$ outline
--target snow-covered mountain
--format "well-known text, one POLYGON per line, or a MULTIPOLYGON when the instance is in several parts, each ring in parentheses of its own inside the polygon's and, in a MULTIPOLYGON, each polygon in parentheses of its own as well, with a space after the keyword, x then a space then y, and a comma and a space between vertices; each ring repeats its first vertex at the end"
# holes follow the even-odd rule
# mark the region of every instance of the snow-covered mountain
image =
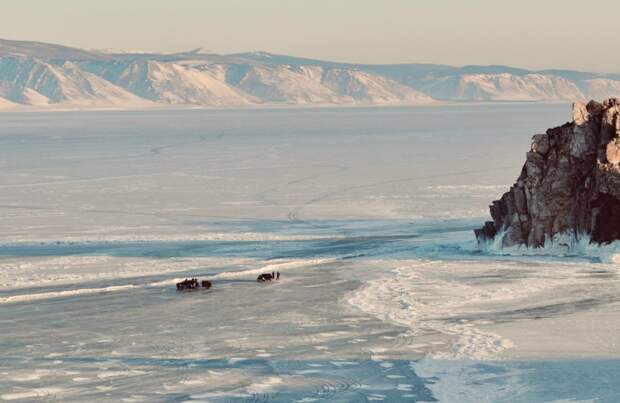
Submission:
POLYGON ((72 61, 60 61, 56 64, 34 58, 24 57, 6 56, 0 58, 0 96, 12 102, 26 105, 43 106, 54 104, 73 107, 130 106, 147 106, 151 103, 127 91, 96 75, 83 70, 72 61))
POLYGON ((229 85, 224 81, 216 77, 208 71, 186 66, 176 63, 151 60, 130 60, 94 61, 79 63, 82 69, 103 78, 107 81, 124 89, 139 97, 160 103, 169 104, 179 104, 213 106, 236 106, 252 104, 256 101, 242 91, 229 85))
POLYGON ((365 105, 427 104, 439 101, 542 101, 550 102, 620 97, 620 75, 587 73, 560 70, 532 71, 504 66, 468 66, 460 68, 442 65, 418 64, 386 65, 362 65, 338 63, 258 52, 228 55, 202 53, 199 49, 188 52, 172 54, 142 53, 110 53, 77 49, 64 46, 33 42, 0 40, 0 109, 13 109, 25 106, 72 108, 108 107, 121 108, 136 108, 169 105, 186 105, 204 107, 228 107, 266 104, 365 105))
POLYGON ((600 100, 608 98, 611 96, 615 97, 619 97, 620 91, 620 80, 613 80, 601 78, 592 79, 584 80, 580 83, 580 86, 588 98, 600 100))
POLYGON ((5 109, 14 108, 18 105, 6 99, 2 98, 0 98, 0 110, 5 109))
POLYGON ((445 77, 431 80, 427 85, 422 87, 425 92, 435 98, 464 101, 561 101, 582 100, 585 96, 578 88, 576 84, 564 78, 552 75, 536 74, 515 75, 508 73, 498 74, 466 74, 458 76, 445 77))
POLYGON ((410 87, 383 76, 353 69, 328 68, 318 65, 293 66, 289 65, 246 65, 242 70, 238 64, 216 65, 215 68, 221 71, 219 75, 233 85, 263 102, 270 103, 309 104, 384 104, 433 103, 430 97, 410 87))

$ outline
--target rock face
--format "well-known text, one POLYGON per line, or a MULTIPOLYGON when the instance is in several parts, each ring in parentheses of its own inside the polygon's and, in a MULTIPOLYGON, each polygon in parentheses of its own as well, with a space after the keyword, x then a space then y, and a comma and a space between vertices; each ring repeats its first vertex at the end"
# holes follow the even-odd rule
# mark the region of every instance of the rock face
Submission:
POLYGON ((558 235, 578 236, 586 233, 594 243, 607 243, 620 239, 620 100, 613 98, 600 103, 591 100, 587 105, 580 102, 573 104, 572 117, 574 121, 549 130, 545 133, 533 136, 531 149, 526 155, 526 161, 517 182, 498 200, 494 201, 489 208, 493 221, 486 222, 483 228, 474 231, 479 242, 500 241, 502 246, 524 245, 530 247, 540 247, 558 235))

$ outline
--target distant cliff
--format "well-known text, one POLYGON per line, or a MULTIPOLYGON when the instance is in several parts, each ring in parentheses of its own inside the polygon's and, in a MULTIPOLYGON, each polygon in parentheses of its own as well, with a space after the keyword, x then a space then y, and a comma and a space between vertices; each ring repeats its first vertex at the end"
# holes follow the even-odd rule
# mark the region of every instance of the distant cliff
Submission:
POLYGON ((573 121, 533 137, 531 149, 526 156, 526 162, 516 183, 500 199, 493 202, 490 208, 492 220, 475 232, 478 242, 501 241, 502 246, 524 245, 531 247, 540 247, 558 235, 589 235, 592 242, 605 243, 620 239, 620 100, 613 98, 600 103, 591 100, 587 105, 580 102, 573 104, 572 116, 573 121))
POLYGON ((229 107, 282 104, 293 105, 415 105, 435 103, 439 101, 533 101, 556 102, 620 96, 620 75, 557 70, 532 71, 504 66, 471 66, 459 67, 425 64, 372 65, 331 62, 258 52, 227 55, 204 53, 199 50, 172 54, 140 53, 117 53, 90 51, 43 43, 0 39, 0 109, 13 109, 23 107, 74 109, 107 107, 120 108, 160 107, 166 105, 209 107, 229 107))

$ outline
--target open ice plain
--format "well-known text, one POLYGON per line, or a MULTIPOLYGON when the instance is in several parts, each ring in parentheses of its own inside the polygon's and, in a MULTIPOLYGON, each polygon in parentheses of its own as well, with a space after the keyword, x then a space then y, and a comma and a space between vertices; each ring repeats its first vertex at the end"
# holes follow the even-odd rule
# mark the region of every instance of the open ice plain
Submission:
POLYGON ((518 175, 531 135, 568 120, 569 105, 488 104, 405 108, 355 108, 189 111, 22 113, 0 115, 0 400, 13 401, 197 401, 352 402, 381 401, 508 402, 576 401, 617 402, 620 398, 620 314, 618 265, 613 249, 586 248, 579 253, 502 254, 477 251, 472 230, 487 217, 487 207, 518 175), (173 283, 188 275, 215 280, 211 292, 177 294, 173 283), (282 281, 261 285, 254 281, 259 272, 281 271, 282 281))

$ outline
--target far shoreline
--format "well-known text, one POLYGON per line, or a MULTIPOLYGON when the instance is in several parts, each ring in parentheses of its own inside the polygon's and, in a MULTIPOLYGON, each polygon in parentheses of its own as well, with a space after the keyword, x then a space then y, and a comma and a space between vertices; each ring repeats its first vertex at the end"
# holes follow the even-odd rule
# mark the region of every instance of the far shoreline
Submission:
POLYGON ((500 106, 523 105, 569 105, 575 101, 564 100, 550 101, 516 100, 507 100, 503 101, 440 101, 425 103, 401 103, 379 104, 264 104, 229 106, 163 105, 140 107, 43 107, 21 105, 16 107, 0 108, 0 115, 20 114, 55 113, 102 112, 143 112, 184 111, 258 111, 281 110, 333 110, 342 109, 346 110, 353 109, 410 109, 467 106, 500 106))

